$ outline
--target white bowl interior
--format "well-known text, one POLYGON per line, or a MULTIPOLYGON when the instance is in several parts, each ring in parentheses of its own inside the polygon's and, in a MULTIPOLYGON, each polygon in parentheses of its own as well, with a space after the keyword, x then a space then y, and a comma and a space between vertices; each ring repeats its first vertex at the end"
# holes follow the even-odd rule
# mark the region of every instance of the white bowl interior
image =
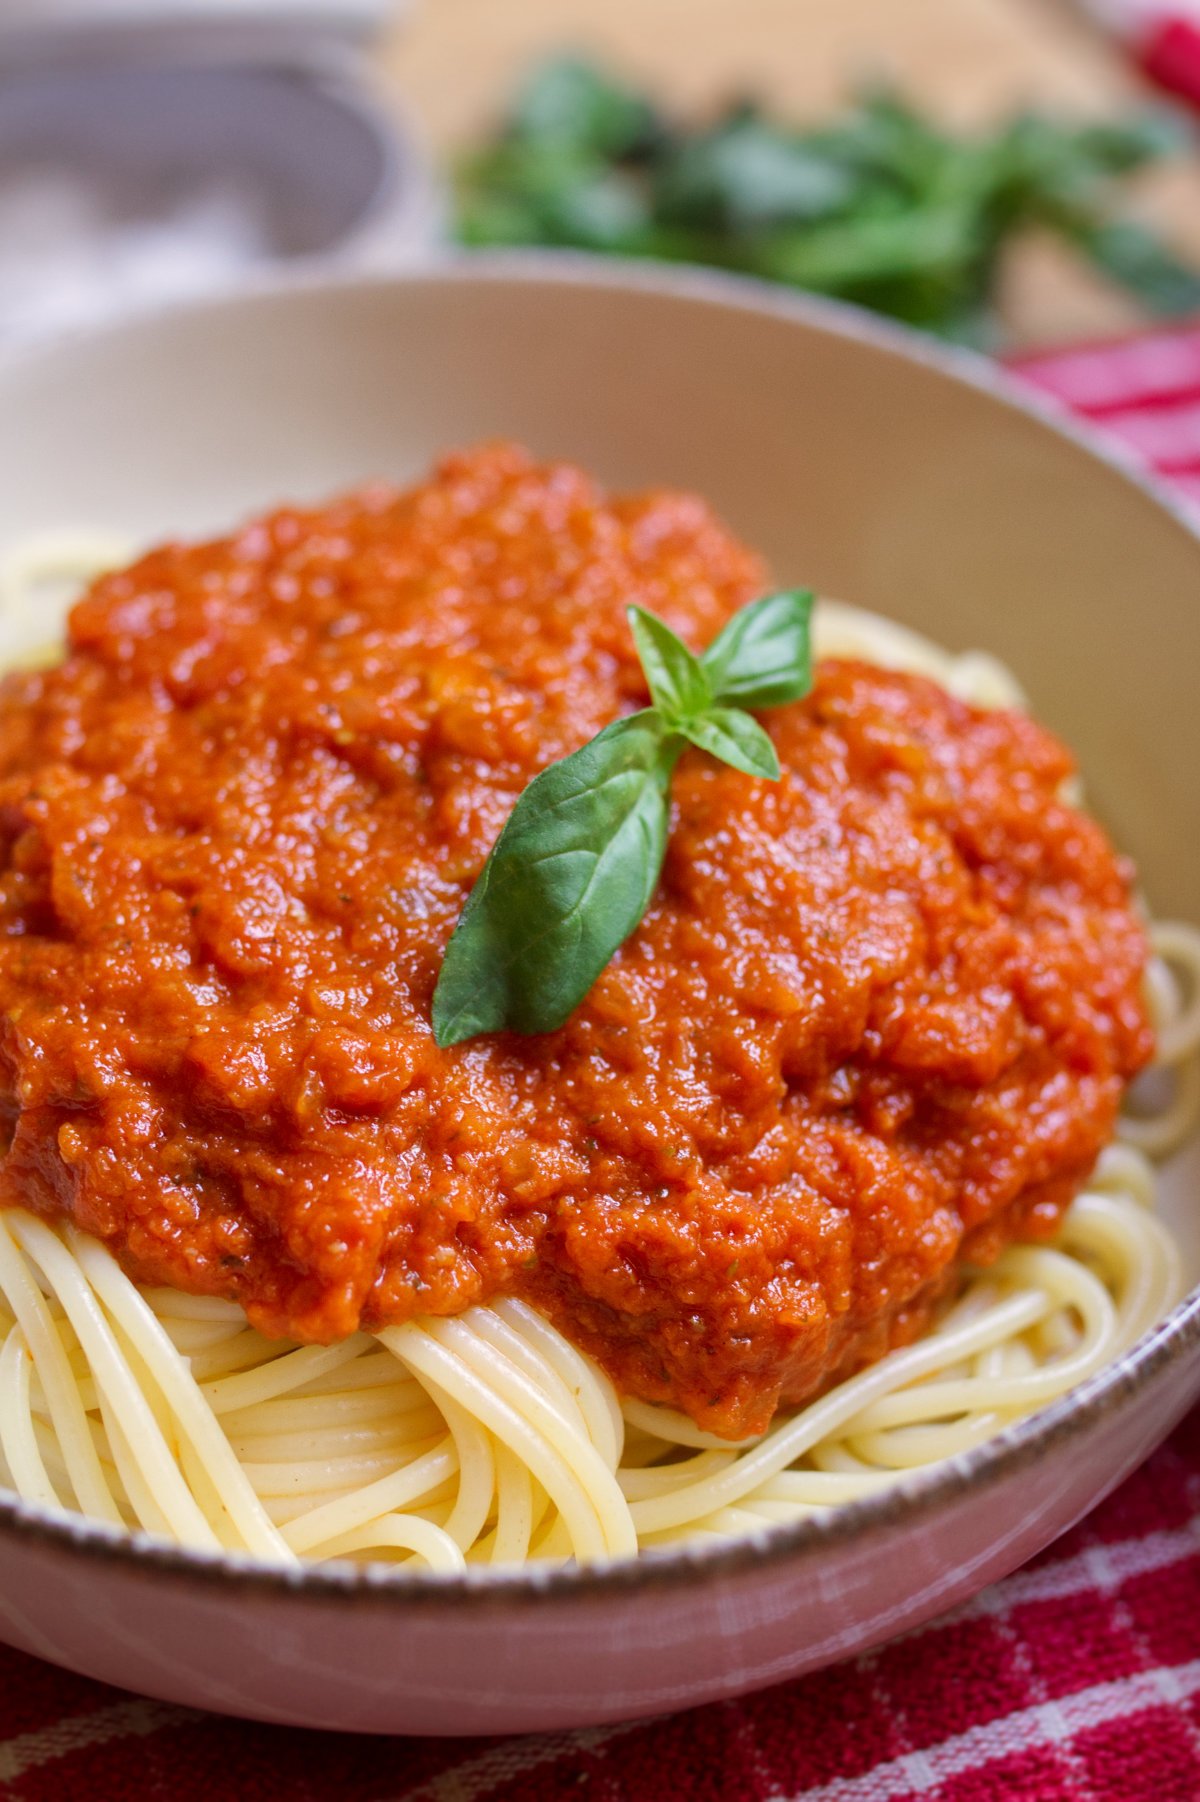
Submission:
MULTIPOLYGON (((1127 476, 994 392, 905 353, 890 336, 835 313, 714 279, 619 276, 547 259, 476 260, 392 283, 309 286, 156 317, 41 350, 0 368, 0 554, 33 535, 91 530, 135 545, 176 533, 219 530, 277 500, 314 498, 370 476, 416 477, 441 450, 487 436, 515 436, 543 455, 576 458, 617 488, 666 483, 695 488, 772 561, 777 574, 891 615, 956 648, 988 648, 1015 668, 1040 715, 1078 750, 1092 796, 1121 844, 1134 854, 1155 909, 1200 922, 1200 714, 1194 695, 1200 660, 1200 539, 1127 476)), ((1200 1151, 1177 1158, 1165 1181, 1167 1212, 1185 1244, 1191 1282, 1200 1281, 1200 1151)), ((0 617, 0 655, 15 649, 15 627, 0 617)))

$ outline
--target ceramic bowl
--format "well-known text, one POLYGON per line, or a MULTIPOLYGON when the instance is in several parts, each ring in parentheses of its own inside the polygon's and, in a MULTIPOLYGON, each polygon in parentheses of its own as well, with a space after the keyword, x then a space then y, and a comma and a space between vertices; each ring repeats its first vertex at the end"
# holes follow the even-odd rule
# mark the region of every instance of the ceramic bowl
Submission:
POLYGON ((232 11, 225 30, 187 32, 183 16, 163 21, 159 36, 134 29, 20 31, 0 20, 0 329, 25 338, 119 315, 133 302, 227 291, 257 271, 338 263, 342 268, 395 267, 438 242, 445 218, 440 184, 404 112, 377 92, 365 68, 329 38, 261 45, 239 62, 232 11))
MULTIPOLYGON (((993 370, 843 311, 723 278, 542 257, 460 260, 401 278, 303 284, 168 312, 12 356, 0 368, 0 548, 38 532, 88 527, 136 541, 220 527, 282 498, 314 498, 368 476, 415 477, 441 449, 500 433, 581 462, 618 487, 676 483, 707 494, 735 529, 768 553, 777 574, 890 614, 955 647, 986 646, 1018 671, 1039 714, 1076 746, 1109 826, 1136 857, 1156 910, 1200 921, 1200 536, 1160 495, 1011 389, 993 370)), ((1137 1465, 1200 1392, 1200 1295, 1194 1294, 1126 1357, 1058 1404, 948 1465, 907 1478, 891 1493, 743 1541, 606 1568, 444 1578, 335 1566, 279 1575, 231 1557, 182 1554, 0 1499, 0 1634, 16 1646, 133 1691, 276 1722, 380 1732, 491 1733, 607 1722, 732 1696, 863 1650, 956 1604, 1045 1546, 1137 1465)), ((1193 1149, 1167 1172, 1166 1205, 1198 1281, 1200 1160, 1193 1149)))

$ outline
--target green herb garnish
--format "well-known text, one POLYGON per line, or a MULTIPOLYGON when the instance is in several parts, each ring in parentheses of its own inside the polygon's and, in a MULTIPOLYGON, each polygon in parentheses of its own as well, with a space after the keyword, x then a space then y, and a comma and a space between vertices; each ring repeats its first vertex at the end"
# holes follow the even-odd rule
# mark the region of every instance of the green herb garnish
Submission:
POLYGON ((1120 181, 1187 144, 1185 129, 1163 110, 1093 123, 1026 113, 973 136, 949 132, 887 89, 876 89, 830 124, 798 129, 768 116, 752 102, 740 102, 712 121, 695 125, 666 118, 648 96, 585 60, 560 56, 532 72, 495 139, 467 159, 459 173, 459 234, 468 244, 548 245, 717 265, 849 300, 950 338, 988 345, 998 333, 994 305, 1004 252, 1016 236, 1032 228, 1055 233, 1156 314, 1184 313, 1200 308, 1200 276, 1120 208, 1120 181))
POLYGON ((776 781, 781 772, 772 741, 750 712, 802 698, 811 685, 810 621, 813 598, 806 590, 770 595, 740 610, 699 658, 661 620, 637 606, 627 611, 653 706, 609 725, 584 747, 540 772, 520 795, 470 895, 449 944, 433 998, 433 1033, 443 1048, 482 1033, 508 1029, 529 1035, 562 1025, 646 911, 662 868, 668 838, 670 777, 688 742, 750 775, 776 781))

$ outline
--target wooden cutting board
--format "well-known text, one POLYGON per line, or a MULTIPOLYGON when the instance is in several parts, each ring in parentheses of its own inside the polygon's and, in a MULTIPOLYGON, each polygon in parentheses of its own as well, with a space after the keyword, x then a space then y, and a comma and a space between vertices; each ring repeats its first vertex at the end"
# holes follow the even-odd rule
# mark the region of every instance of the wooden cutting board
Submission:
MULTIPOLYGON (((563 46, 589 49, 614 60, 682 108, 703 109, 734 93, 752 91, 800 118, 831 110, 858 76, 886 72, 954 123, 966 125, 1028 103, 1093 110, 1131 104, 1139 98, 1138 85, 1116 52, 1062 0, 423 0, 381 51, 383 68, 414 110, 437 154, 447 155, 487 127, 521 70, 538 56, 563 46)), ((1029 243, 1016 254, 1006 275, 1004 309, 1017 343, 1054 342, 1135 328, 1145 320, 1138 310, 1053 244, 1029 243)), ((1200 148, 1195 155, 1143 182, 1137 203, 1143 212, 1200 263, 1200 148)))

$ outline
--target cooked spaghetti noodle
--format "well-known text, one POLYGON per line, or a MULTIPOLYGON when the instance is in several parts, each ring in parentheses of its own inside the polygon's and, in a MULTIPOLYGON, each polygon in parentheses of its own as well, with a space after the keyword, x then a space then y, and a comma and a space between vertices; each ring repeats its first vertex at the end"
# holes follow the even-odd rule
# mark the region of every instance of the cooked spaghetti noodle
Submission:
MULTIPOLYGON (((265 1339, 232 1302, 134 1285, 103 1246, 70 1225, 52 1227, 19 1208, 0 1216, 0 1478, 23 1499, 202 1549, 244 1552, 269 1562, 369 1558, 451 1573, 471 1564, 606 1560, 681 1543, 749 1533, 869 1494, 974 1446, 1061 1396, 1122 1353, 1175 1303, 1181 1287, 1179 1251, 1153 1213, 1155 1159, 1176 1149, 1200 1113, 1200 933, 1179 925, 1154 926, 1146 989, 1157 1032, 1158 1054, 1119 1131, 1050 1245, 1012 1245, 986 1270, 966 1271, 957 1299, 925 1336, 774 1422, 762 1437, 736 1444, 704 1432, 679 1412, 619 1398, 601 1369, 528 1305, 512 1298, 315 1347, 265 1339)), ((987 656, 951 657, 883 619, 829 604, 818 618, 818 651, 922 670, 980 706, 1021 704, 1013 678, 987 656)), ((40 573, 26 557, 17 587, 40 573)))

